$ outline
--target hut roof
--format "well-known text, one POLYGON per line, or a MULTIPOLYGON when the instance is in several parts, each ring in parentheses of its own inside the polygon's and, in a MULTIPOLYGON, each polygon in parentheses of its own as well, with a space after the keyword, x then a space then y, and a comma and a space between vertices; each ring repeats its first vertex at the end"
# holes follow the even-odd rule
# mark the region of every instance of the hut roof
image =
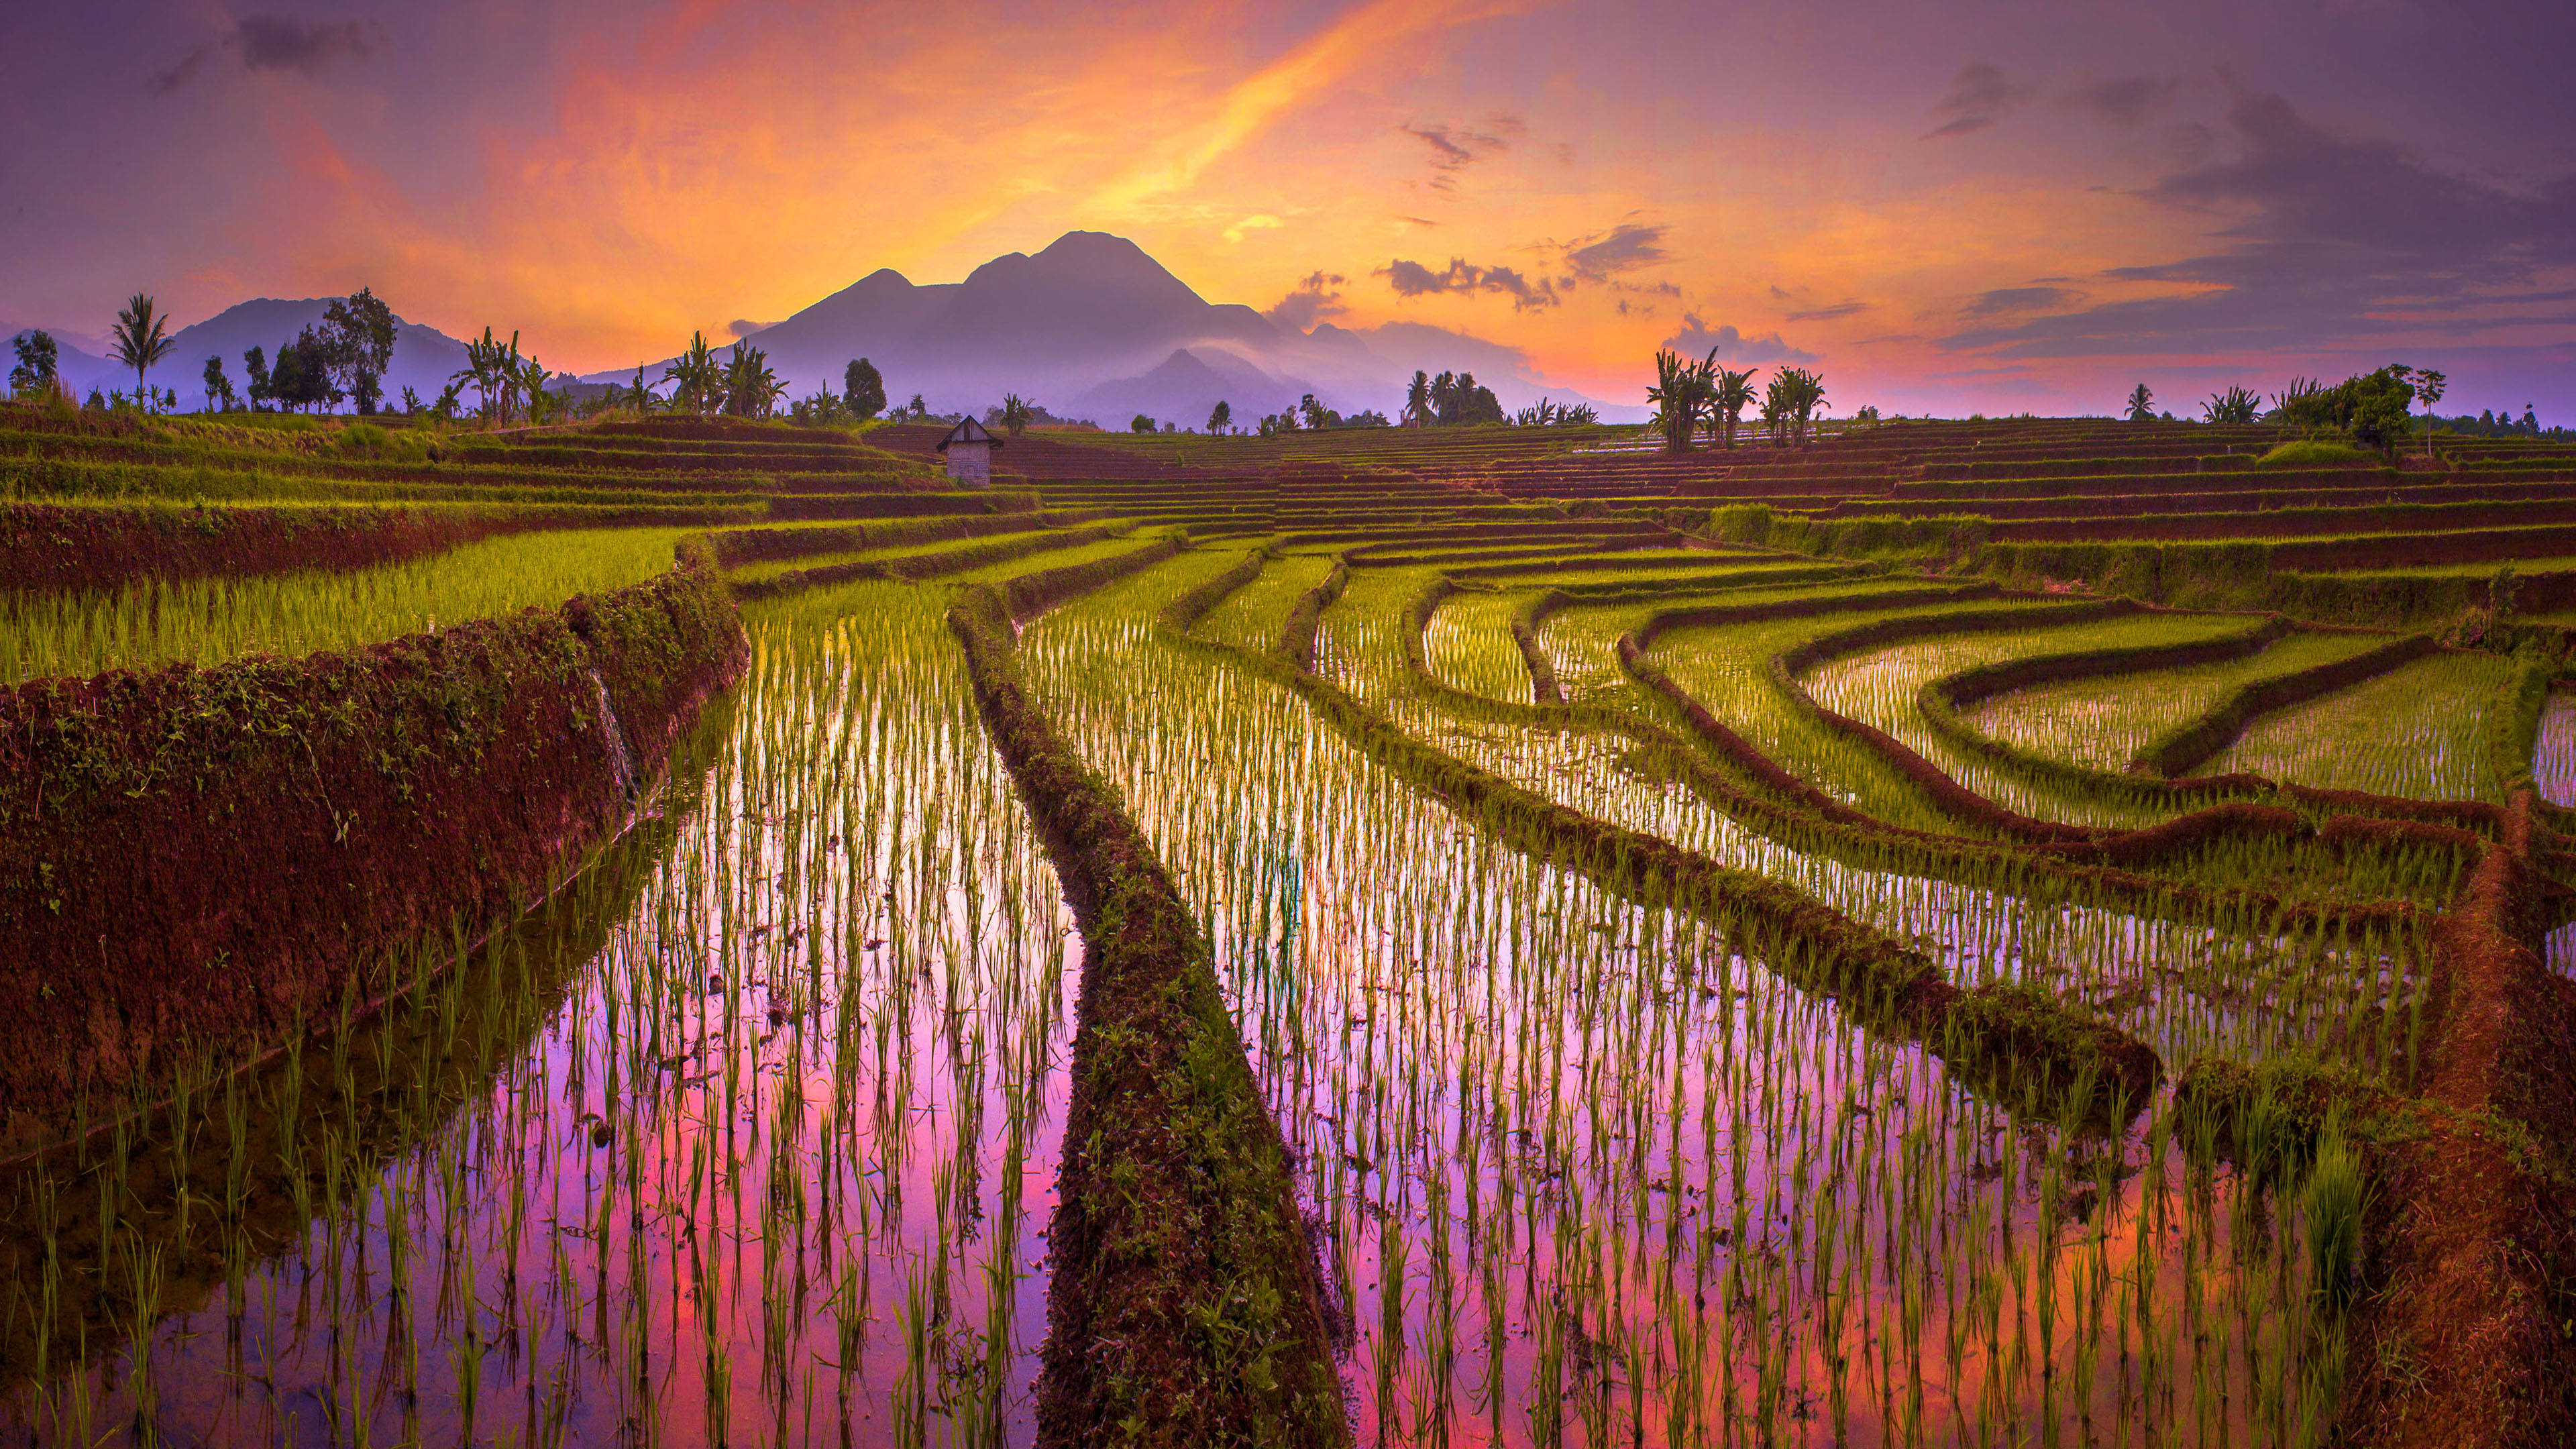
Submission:
POLYGON ((944 454, 952 443, 986 443, 997 448, 1003 445, 1003 440, 993 434, 970 415, 962 419, 936 444, 936 451, 944 454))

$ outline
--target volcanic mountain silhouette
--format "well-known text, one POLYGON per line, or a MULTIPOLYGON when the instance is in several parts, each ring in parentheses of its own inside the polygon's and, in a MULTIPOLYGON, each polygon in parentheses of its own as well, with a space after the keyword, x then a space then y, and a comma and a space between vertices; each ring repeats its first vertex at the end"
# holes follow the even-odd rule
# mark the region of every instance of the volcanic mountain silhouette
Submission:
POLYGON ((1073 230, 1033 255, 1014 252, 981 264, 963 282, 919 285, 884 268, 753 336, 799 396, 820 385, 838 390, 847 361, 864 355, 878 367, 894 403, 920 392, 935 410, 979 412, 1013 391, 1061 416, 1090 418, 1115 429, 1139 412, 1194 426, 1222 399, 1242 422, 1289 407, 1309 391, 1336 409, 1396 411, 1412 370, 1472 369, 1511 406, 1534 398, 1545 388, 1517 350, 1419 324, 1394 324, 1374 334, 1322 324, 1304 333, 1240 304, 1210 303, 1127 238, 1073 230))

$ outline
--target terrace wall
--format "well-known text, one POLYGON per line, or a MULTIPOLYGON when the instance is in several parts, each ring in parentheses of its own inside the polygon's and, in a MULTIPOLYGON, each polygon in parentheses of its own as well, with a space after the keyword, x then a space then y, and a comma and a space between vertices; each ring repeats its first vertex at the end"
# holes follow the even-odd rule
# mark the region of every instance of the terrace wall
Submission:
POLYGON ((710 510, 702 517, 660 509, 449 509, 393 507, 181 507, 165 504, 82 506, 0 503, 0 592, 45 592, 112 587, 144 578, 177 579, 270 574, 308 569, 349 570, 405 561, 504 533, 564 527, 674 526, 729 518, 724 510, 710 510))
POLYGON ((1285 1147, 1249 1067, 1195 914, 1116 795, 1055 730, 1015 663, 1014 625, 1046 608, 1178 552, 1179 540, 1166 540, 1123 555, 968 589, 948 617, 966 653, 980 716, 1032 813, 1082 923, 1085 951, 1056 1215, 1050 1227, 1049 1324, 1037 1404, 1037 1443, 1270 1443, 1328 1446, 1349 1440, 1322 1302, 1285 1147))
POLYGON ((18 1048, 0 1062, 0 1155, 42 1146, 80 1118, 105 1119, 201 1053, 223 1061, 399 987, 418 946, 472 938, 541 895, 568 865, 624 828, 639 789, 712 694, 739 675, 749 653, 739 620, 703 546, 683 544, 682 567, 648 584, 347 652, 33 682, 0 695, 0 1031, 18 1048))

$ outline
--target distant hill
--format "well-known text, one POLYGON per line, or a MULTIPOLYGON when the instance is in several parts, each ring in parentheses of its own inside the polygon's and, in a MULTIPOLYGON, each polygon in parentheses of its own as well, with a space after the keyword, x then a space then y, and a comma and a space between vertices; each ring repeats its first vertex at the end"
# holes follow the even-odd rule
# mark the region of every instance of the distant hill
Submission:
MULTIPOLYGON (((247 389, 248 376, 243 354, 256 345, 272 363, 282 344, 289 343, 307 326, 318 326, 333 298, 287 300, 262 298, 244 302, 174 333, 175 349, 146 375, 149 386, 176 391, 183 409, 203 405, 203 367, 208 356, 220 356, 237 393, 247 389)), ((388 401, 398 405, 404 385, 415 387, 424 399, 434 398, 464 362, 464 344, 436 329, 397 318, 396 344, 384 385, 388 401)), ((134 372, 114 360, 79 351, 58 338, 59 370, 77 395, 85 396, 91 388, 133 390, 134 372)))
MULTIPOLYGON (((1549 393, 1564 402, 1580 395, 1545 386, 1519 350, 1437 327, 1405 322, 1355 330, 1324 322, 1302 333, 1244 305, 1209 303, 1127 238, 1074 230, 1033 255, 1014 252, 980 265, 963 282, 921 285, 883 268, 752 336, 796 397, 827 386, 838 392, 848 361, 863 356, 877 364, 894 404, 920 393, 936 412, 981 411, 1013 391, 1057 413, 1122 428, 1138 412, 1196 427, 1222 399, 1244 426, 1311 393, 1336 410, 1398 412, 1412 371, 1472 370, 1511 409, 1549 393)), ((237 390, 248 382, 242 353, 256 345, 270 358, 306 326, 318 324, 332 299, 263 299, 240 303, 176 333, 177 347, 148 377, 192 407, 201 403, 204 360, 219 355, 237 390)), ((464 362, 463 343, 443 331, 398 319, 396 349, 384 384, 387 403, 396 406, 406 384, 432 399, 464 362)), ((59 339, 64 377, 76 391, 134 386, 131 372, 59 339)), ((626 384, 636 371, 632 364, 585 375, 582 382, 626 384)), ((649 379, 658 380, 668 357, 643 364, 649 379)), ((1605 416, 1643 415, 1637 408, 1604 407, 1605 416)))
MULTIPOLYGON (((1550 391, 1562 401, 1576 395, 1545 387, 1516 350, 1433 327, 1399 323, 1365 332, 1322 323, 1307 333, 1283 325, 1244 305, 1209 303, 1127 238, 1075 230, 1033 255, 1014 252, 982 264, 961 283, 917 285, 892 270, 880 270, 751 337, 800 397, 821 385, 838 390, 848 361, 864 355, 879 368, 894 403, 920 392, 936 412, 980 411, 1014 391, 1063 414, 1119 427, 1138 412, 1197 426, 1221 398, 1245 425, 1312 392, 1335 409, 1398 411, 1411 371, 1470 368, 1512 408, 1550 391)), ((587 375, 589 380, 625 381, 634 370, 630 367, 587 375)), ((657 376, 665 359, 646 365, 657 376)))

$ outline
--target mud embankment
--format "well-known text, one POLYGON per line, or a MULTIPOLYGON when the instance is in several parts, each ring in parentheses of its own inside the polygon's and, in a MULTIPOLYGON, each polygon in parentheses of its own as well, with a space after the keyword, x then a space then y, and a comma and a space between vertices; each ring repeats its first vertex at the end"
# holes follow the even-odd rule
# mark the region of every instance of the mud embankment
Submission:
POLYGON ((1085 951, 1056 1215, 1050 1230, 1049 1328, 1038 1391, 1038 1443, 1051 1446, 1113 1442, 1338 1444, 1347 1440, 1343 1402, 1286 1150, 1245 1057, 1194 913, 1115 793, 1057 733, 1016 667, 1017 622, 1177 551, 1176 539, 1109 559, 968 589, 948 618, 965 649, 981 718, 1031 810, 1083 927, 1085 951))
POLYGON ((644 585, 341 653, 33 682, 0 694, 0 1032, 19 1047, 0 1062, 0 1157, 19 1154, 154 1095, 177 1068, 219 1064, 393 989, 422 942, 475 938, 540 898, 568 867, 625 827, 633 800, 711 695, 739 676, 749 653, 737 614, 702 544, 687 542, 674 571, 644 585))

